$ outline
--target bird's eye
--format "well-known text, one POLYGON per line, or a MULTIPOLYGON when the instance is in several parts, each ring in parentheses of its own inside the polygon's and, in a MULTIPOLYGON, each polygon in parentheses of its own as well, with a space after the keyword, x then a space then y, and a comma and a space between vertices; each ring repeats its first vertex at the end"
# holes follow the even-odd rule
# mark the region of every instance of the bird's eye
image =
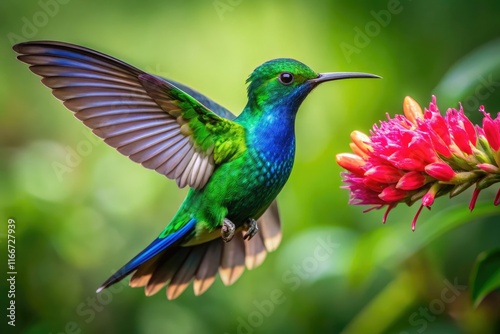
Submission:
POLYGON ((289 85, 293 83, 294 79, 294 75, 288 72, 281 72, 279 76, 279 81, 284 85, 289 85))

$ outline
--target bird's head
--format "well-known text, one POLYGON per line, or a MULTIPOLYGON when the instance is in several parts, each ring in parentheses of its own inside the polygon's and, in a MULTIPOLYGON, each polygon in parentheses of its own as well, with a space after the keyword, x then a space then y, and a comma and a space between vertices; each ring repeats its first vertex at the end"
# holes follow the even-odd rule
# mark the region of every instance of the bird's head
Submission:
POLYGON ((279 106, 286 107, 295 112, 305 98, 315 87, 324 82, 328 81, 351 78, 379 78, 379 76, 365 73, 349 72, 317 73, 304 64, 293 59, 283 58, 268 61, 256 68, 247 80, 248 86, 248 100, 249 106, 265 109, 279 106))

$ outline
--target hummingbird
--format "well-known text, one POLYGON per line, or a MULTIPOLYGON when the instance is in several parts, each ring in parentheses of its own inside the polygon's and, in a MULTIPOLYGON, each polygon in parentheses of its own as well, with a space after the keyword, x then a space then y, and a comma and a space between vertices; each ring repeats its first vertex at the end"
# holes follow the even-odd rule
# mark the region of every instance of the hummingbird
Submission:
POLYGON ((81 121, 106 143, 134 161, 175 181, 179 188, 190 188, 178 211, 167 225, 149 245, 104 282, 97 290, 97 293, 131 274, 130 287, 144 287, 146 295, 153 295, 165 286, 167 299, 176 299, 193 280, 194 294, 198 296, 210 288, 218 272, 224 285, 231 285, 240 277, 245 268, 252 269, 260 265, 268 253, 276 249, 281 241, 281 224, 276 198, 288 179, 294 162, 296 140, 294 130, 297 111, 308 94, 320 84, 329 81, 352 78, 381 78, 377 75, 355 72, 340 72, 318 73, 299 61, 287 58, 272 59, 257 67, 246 80, 248 103, 238 116, 197 91, 181 83, 145 72, 120 60, 88 48, 63 42, 47 41, 33 41, 17 44, 12 48, 19 54, 17 59, 30 65, 30 70, 41 77, 42 83, 52 89, 52 93, 81 121))

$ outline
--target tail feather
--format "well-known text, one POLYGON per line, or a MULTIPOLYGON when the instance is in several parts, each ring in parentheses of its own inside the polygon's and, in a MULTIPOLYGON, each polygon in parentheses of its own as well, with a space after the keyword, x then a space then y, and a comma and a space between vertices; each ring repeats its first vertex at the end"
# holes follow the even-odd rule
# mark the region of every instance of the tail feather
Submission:
POLYGON ((159 254, 154 258, 140 266, 133 274, 130 279, 129 285, 132 287, 142 287, 146 285, 150 279, 157 265, 158 258, 160 258, 162 254, 159 254))
POLYGON ((178 230, 162 238, 157 238, 147 247, 135 257, 120 269, 101 285, 97 290, 98 293, 105 288, 119 281, 143 264, 155 257, 155 256, 182 239, 184 237, 190 232, 192 231, 196 223, 195 219, 191 219, 182 227, 178 230))
POLYGON ((188 286, 191 280, 193 279, 206 251, 206 245, 202 245, 199 247, 193 247, 189 255, 184 261, 181 267, 177 271, 169 283, 166 293, 168 299, 172 300, 178 297, 188 286))
POLYGON ((219 274, 223 283, 227 286, 233 284, 242 274, 244 270, 245 266, 245 248, 244 241, 242 233, 238 233, 234 235, 232 240, 224 245, 219 270, 219 274))
POLYGON ((215 277, 218 271, 222 250, 224 245, 222 239, 216 239, 208 243, 207 249, 195 275, 193 286, 194 292, 196 296, 203 294, 213 283, 215 281, 215 277))
POLYGON ((260 266, 265 259, 267 255, 267 251, 263 239, 259 236, 260 237, 254 236, 252 239, 245 243, 245 250, 246 254, 245 259, 245 264, 248 269, 252 269, 260 266))
POLYGON ((265 223, 260 224, 259 227, 266 249, 270 252, 275 250, 279 245, 281 241, 282 234, 281 233, 281 227, 278 208, 276 199, 264 213, 258 221, 265 222, 265 223))
POLYGON ((182 266, 185 260, 188 256, 190 252, 190 248, 178 247, 169 252, 166 252, 163 256, 159 258, 157 262, 158 264, 154 270, 151 277, 147 283, 145 287, 145 293, 147 296, 151 296, 160 290, 166 283, 172 279, 175 274, 182 266))
POLYGON ((162 250, 157 254, 144 261, 126 274, 122 269, 111 278, 121 272, 121 277, 102 287, 106 287, 121 279, 133 270, 137 269, 130 279, 130 287, 145 287, 145 294, 149 296, 154 294, 167 284, 166 295, 168 299, 176 299, 188 286, 193 279, 193 289, 196 296, 201 295, 212 285, 218 272, 224 285, 231 285, 241 276, 245 267, 250 270, 259 266, 270 252, 277 248, 281 239, 281 225, 276 200, 257 221, 259 232, 250 240, 243 240, 244 231, 240 228, 231 241, 226 243, 220 238, 215 239, 205 243, 191 246, 183 246, 178 243, 162 250))

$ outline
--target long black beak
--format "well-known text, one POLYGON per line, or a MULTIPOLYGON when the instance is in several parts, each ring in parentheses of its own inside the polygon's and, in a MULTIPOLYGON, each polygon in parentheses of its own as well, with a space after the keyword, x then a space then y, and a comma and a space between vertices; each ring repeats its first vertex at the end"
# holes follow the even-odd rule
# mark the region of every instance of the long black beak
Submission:
POLYGON ((381 78, 380 76, 372 74, 367 73, 355 72, 330 72, 326 73, 320 73, 317 78, 310 79, 309 82, 310 82, 316 85, 327 81, 354 78, 381 78))

